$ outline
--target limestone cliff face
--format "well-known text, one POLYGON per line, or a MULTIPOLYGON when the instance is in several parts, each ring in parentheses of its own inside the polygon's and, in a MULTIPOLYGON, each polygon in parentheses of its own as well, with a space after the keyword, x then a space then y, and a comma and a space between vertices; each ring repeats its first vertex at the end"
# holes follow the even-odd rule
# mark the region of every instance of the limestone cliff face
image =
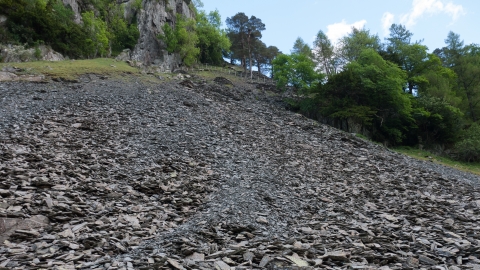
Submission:
POLYGON ((164 43, 157 38, 157 34, 163 34, 162 27, 165 23, 170 23, 175 24, 176 18, 176 13, 181 14, 188 18, 192 18, 194 15, 188 5, 190 1, 182 0, 142 0, 142 8, 137 16, 138 20, 138 25, 140 33, 140 37, 136 46, 131 54, 131 59, 137 61, 141 62, 145 65, 157 65, 166 70, 171 70, 177 67, 181 64, 181 60, 177 54, 169 54, 165 49, 166 47, 164 43))
POLYGON ((82 0, 62 0, 64 5, 67 6, 69 6, 71 8, 75 15, 74 21, 78 24, 81 23, 82 18, 81 15, 81 11, 79 3, 82 0))
MULTIPOLYGON (((116 3, 121 4, 125 7, 125 18, 129 19, 136 18, 138 26, 140 32, 140 36, 137 44, 132 52, 127 53, 127 58, 141 63, 147 66, 154 64, 164 70, 173 70, 181 64, 181 58, 176 54, 169 54, 165 49, 166 47, 163 41, 158 40, 157 35, 162 33, 162 26, 166 23, 170 23, 174 25, 176 21, 176 14, 181 14, 188 18, 195 16, 189 7, 190 0, 142 0, 140 11, 134 6, 135 0, 117 0, 116 3)), ((75 14, 75 23, 81 23, 81 13, 84 6, 84 1, 80 0, 63 0, 63 3, 71 7, 75 14)))

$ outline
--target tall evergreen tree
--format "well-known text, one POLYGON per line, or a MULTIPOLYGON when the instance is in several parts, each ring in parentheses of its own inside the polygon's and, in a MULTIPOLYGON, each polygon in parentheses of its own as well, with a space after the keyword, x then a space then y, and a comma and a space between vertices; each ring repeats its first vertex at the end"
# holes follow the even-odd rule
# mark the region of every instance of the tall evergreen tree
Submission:
POLYGON ((265 24, 258 18, 252 15, 250 18, 242 12, 238 12, 235 16, 227 18, 226 23, 228 28, 227 30, 228 36, 234 45, 233 44, 232 49, 233 53, 231 55, 232 59, 231 60, 232 62, 234 58, 240 58, 241 64, 244 68, 245 74, 247 70, 247 59, 249 59, 250 73, 251 75, 252 71, 252 46, 256 39, 260 39, 262 36, 261 32, 265 30, 265 24))

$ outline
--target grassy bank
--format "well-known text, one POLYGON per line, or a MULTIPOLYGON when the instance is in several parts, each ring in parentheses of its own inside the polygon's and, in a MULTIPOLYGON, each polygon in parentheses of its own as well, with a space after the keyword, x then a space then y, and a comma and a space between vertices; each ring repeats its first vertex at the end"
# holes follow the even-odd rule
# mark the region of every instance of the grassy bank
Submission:
POLYGON ((456 161, 446 157, 436 155, 424 150, 420 150, 416 148, 408 147, 399 147, 391 149, 391 150, 407 155, 416 159, 433 162, 439 164, 450 167, 455 168, 459 170, 472 173, 480 176, 480 163, 471 163, 456 161))
POLYGON ((45 75, 51 78, 61 78, 65 80, 76 80, 80 75, 87 74, 95 74, 113 77, 119 77, 125 74, 140 74, 139 69, 130 66, 125 62, 120 62, 113 59, 101 58, 96 59, 86 60, 70 60, 54 62, 42 61, 15 63, 0 63, 0 70, 4 67, 14 67, 22 70, 20 74, 35 75, 45 75))

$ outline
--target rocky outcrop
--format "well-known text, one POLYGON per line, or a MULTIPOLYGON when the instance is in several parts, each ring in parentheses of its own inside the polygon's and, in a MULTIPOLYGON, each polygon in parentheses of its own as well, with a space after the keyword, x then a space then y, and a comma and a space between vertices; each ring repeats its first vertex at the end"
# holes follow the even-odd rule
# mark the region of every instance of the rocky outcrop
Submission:
MULTIPOLYGON (((166 51, 166 45, 157 38, 158 34, 162 34, 162 27, 165 23, 169 23, 175 26, 176 20, 176 14, 180 14, 191 19, 194 15, 189 6, 191 0, 142 0, 141 8, 135 7, 135 0, 118 0, 116 4, 123 4, 125 8, 125 19, 137 18, 138 27, 140 34, 137 45, 132 51, 122 53, 121 58, 141 63, 146 66, 155 65, 162 71, 172 70, 181 65, 182 61, 178 54, 171 54, 166 51)), ((75 14, 75 22, 81 23, 81 10, 84 3, 80 0, 63 0, 63 3, 71 7, 75 14)))
POLYGON ((74 13, 74 22, 78 24, 82 22, 81 11, 80 5, 78 0, 63 0, 64 5, 70 7, 74 13))
POLYGON ((162 26, 166 23, 176 24, 176 14, 180 14, 188 18, 192 18, 194 16, 188 5, 190 1, 178 0, 143 0, 141 9, 138 15, 138 25, 140 32, 140 37, 136 46, 131 54, 131 60, 141 62, 145 65, 156 65, 165 70, 173 70, 181 64, 181 60, 178 54, 170 54, 165 49, 165 44, 157 38, 158 34, 162 34, 162 26))
POLYGON ((35 48, 31 48, 27 49, 23 46, 9 45, 0 45, 0 56, 1 62, 28 62, 41 60, 44 61, 61 61, 66 59, 61 54, 55 51, 49 47, 42 45, 35 48))

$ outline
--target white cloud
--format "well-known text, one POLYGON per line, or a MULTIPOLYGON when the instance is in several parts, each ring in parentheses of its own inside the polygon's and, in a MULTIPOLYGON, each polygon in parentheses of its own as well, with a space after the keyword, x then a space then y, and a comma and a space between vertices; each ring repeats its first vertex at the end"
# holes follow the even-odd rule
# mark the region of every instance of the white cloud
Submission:
POLYGON ((340 39, 348 34, 352 31, 352 27, 359 29, 363 28, 367 22, 366 20, 363 20, 355 22, 351 24, 347 24, 345 20, 341 20, 343 21, 339 23, 335 23, 327 26, 327 30, 326 34, 333 44, 337 43, 339 39, 340 39))
POLYGON ((389 12, 385 12, 382 17, 381 21, 382 23, 382 27, 385 35, 387 35, 389 32, 389 30, 394 21, 395 15, 389 12))
POLYGON ((464 10, 462 5, 456 5, 452 3, 448 3, 445 7, 445 12, 451 16, 453 20, 459 19, 457 18, 461 15, 467 14, 466 13, 464 10))
POLYGON ((454 4, 451 2, 445 4, 443 0, 413 0, 412 6, 412 10, 408 13, 401 16, 401 23, 409 27, 410 27, 416 24, 418 19, 422 17, 424 14, 431 15, 441 13, 447 14, 449 16, 454 20, 458 19, 459 16, 465 14, 463 6, 454 4))

